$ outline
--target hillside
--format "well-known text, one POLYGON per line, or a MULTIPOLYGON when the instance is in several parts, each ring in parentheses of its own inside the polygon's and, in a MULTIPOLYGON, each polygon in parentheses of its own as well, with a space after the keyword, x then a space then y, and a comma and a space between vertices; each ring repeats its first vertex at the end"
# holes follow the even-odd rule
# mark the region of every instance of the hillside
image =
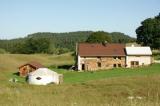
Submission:
MULTIPOLYGON (((61 54, 66 52, 75 51, 75 49, 76 43, 81 42, 85 42, 87 38, 88 38, 91 33, 94 33, 91 31, 80 31, 76 32, 60 33, 38 32, 40 33, 29 34, 27 37, 23 38, 20 38, 8 40, 0 40, 0 48, 6 50, 7 52, 14 53, 24 53, 28 54, 29 53, 25 51, 27 50, 22 50, 24 49, 23 44, 24 46, 24 42, 28 42, 26 41, 31 38, 34 39, 33 43, 34 42, 36 42, 35 40, 36 40, 42 43, 48 41, 46 42, 50 43, 49 45, 49 50, 44 51, 40 51, 40 53, 43 52, 45 52, 53 54, 61 54)), ((135 38, 133 38, 129 36, 122 33, 116 32, 112 32, 114 33, 110 33, 110 35, 112 39, 112 43, 126 43, 135 41, 135 38)), ((33 45, 35 45, 34 43, 33 45)))
POLYGON ((45 66, 47 67, 50 66, 55 67, 61 65, 69 65, 74 64, 74 59, 72 55, 72 53, 69 53, 60 55, 55 55, 39 54, 34 54, 30 55, 22 54, 0 54, 0 71, 12 71, 16 72, 17 71, 19 66, 23 64, 27 63, 31 61, 35 61, 39 62, 45 66))

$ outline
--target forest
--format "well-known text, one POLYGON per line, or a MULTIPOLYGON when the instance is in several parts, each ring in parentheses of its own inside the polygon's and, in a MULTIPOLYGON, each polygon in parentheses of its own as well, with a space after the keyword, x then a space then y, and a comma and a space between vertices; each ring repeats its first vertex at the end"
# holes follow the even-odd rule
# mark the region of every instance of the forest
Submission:
MULTIPOLYGON (((75 51, 76 42, 77 43, 82 42, 86 42, 86 41, 88 38, 93 32, 94 31, 78 31, 76 32, 57 33, 45 32, 39 32, 27 35, 27 36, 23 38, 19 38, 7 40, 0 40, 0 53, 4 53, 23 54, 32 54, 39 53, 56 54, 60 54, 68 52, 75 51)), ((124 34, 125 33, 115 32, 109 33, 107 32, 111 38, 111 42, 109 43, 124 43, 135 42, 136 40, 136 39, 124 34)))

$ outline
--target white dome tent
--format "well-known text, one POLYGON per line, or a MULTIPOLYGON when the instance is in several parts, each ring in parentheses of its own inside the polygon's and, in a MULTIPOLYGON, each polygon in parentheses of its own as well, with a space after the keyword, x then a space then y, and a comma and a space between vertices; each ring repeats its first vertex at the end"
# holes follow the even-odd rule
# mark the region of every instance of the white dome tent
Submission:
POLYGON ((29 84, 40 85, 48 85, 46 84, 52 83, 59 84, 60 83, 59 78, 59 74, 47 68, 40 68, 28 74, 28 82, 29 84))

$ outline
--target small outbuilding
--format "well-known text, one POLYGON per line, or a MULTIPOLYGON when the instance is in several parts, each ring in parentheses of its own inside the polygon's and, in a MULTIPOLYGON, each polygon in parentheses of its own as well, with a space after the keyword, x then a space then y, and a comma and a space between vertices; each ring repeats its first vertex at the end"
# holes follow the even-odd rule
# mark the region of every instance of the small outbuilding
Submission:
POLYGON ((131 67, 136 67, 146 65, 150 65, 152 62, 152 52, 150 48, 151 47, 137 47, 131 46, 133 47, 127 47, 125 48, 127 56, 126 54, 126 65, 128 68, 131 67))
POLYGON ((45 67, 41 64, 37 62, 31 62, 24 64, 20 66, 19 67, 19 75, 24 77, 28 75, 28 73, 32 72, 40 68, 44 68, 45 67))
POLYGON ((61 79, 62 75, 57 73, 58 72, 55 72, 47 68, 40 68, 28 74, 28 82, 29 84, 38 85, 46 85, 51 83, 60 84, 62 79, 62 77, 61 79))

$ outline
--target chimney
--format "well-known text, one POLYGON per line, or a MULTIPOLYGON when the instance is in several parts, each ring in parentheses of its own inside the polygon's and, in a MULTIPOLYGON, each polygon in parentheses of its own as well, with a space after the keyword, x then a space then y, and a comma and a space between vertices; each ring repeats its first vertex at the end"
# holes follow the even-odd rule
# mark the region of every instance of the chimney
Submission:
POLYGON ((76 57, 78 54, 78 43, 76 41, 76 57))
POLYGON ((135 47, 134 43, 133 45, 132 43, 131 47, 135 47))
POLYGON ((102 44, 103 46, 107 46, 108 42, 107 41, 103 41, 102 44))

